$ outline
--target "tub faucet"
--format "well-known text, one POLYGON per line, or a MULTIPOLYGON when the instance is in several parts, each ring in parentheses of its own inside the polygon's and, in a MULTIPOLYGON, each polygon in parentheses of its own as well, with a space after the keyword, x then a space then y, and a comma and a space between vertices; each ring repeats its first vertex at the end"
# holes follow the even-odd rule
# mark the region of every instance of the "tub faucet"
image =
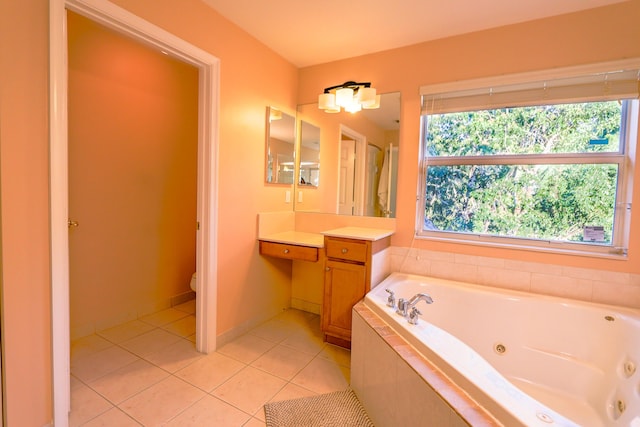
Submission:
POLYGON ((415 295, 408 301, 407 305, 407 309, 409 309, 414 308, 416 304, 420 301, 424 301, 428 304, 432 304, 433 303, 433 299, 427 294, 423 293, 419 293, 415 295))
POLYGON ((407 317, 408 304, 408 300, 407 300, 403 298, 399 298, 397 303, 397 307, 396 314, 401 315, 404 317, 407 317))
POLYGON ((414 308, 417 303, 422 300, 429 304, 433 303, 433 299, 427 294, 423 293, 418 293, 408 300, 401 298, 398 299, 396 313, 406 318, 409 314, 409 310, 414 308))

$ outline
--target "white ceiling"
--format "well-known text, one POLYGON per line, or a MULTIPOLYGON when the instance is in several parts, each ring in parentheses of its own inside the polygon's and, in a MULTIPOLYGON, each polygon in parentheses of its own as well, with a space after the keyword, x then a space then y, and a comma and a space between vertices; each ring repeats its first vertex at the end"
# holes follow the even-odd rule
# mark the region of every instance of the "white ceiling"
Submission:
POLYGON ((201 0, 298 67, 303 67, 390 49, 445 37, 598 7, 621 2, 625 0, 350 0, 201 0))

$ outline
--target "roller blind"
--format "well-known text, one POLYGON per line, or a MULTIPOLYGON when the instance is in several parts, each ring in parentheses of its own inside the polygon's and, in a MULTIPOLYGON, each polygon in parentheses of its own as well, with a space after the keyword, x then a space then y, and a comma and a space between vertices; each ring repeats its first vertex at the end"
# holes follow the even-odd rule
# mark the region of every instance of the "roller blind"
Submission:
POLYGON ((566 76, 562 76, 562 70, 555 70, 546 77, 541 73, 534 73, 496 77, 497 78, 459 82, 421 87, 422 103, 422 114, 433 114, 503 108, 513 106, 519 106, 613 100, 614 99, 636 99, 640 97, 640 59, 638 63, 624 64, 625 68, 611 68, 607 71, 580 72, 575 69, 567 69, 566 76))

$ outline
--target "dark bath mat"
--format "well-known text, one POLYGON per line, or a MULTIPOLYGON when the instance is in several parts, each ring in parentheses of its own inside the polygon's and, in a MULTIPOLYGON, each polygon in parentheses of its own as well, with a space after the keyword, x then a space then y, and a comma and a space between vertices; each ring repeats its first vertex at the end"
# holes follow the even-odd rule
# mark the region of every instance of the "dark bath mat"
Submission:
POLYGON ((375 427, 351 388, 343 391, 334 392, 321 395, 264 404, 266 427, 375 427))

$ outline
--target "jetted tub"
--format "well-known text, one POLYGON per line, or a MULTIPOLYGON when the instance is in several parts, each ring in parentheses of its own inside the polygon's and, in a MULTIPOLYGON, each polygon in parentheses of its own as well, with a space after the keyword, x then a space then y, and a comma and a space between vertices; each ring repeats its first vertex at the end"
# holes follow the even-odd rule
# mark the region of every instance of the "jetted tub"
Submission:
POLYGON ((545 426, 625 426, 640 427, 640 310, 636 310, 518 292, 414 275, 394 273, 367 294, 364 304, 436 366, 447 376, 504 425, 545 426), (420 301, 416 306, 422 313, 417 325, 410 324, 387 305, 389 295, 385 289, 394 291, 395 297, 408 299, 418 293, 427 293, 434 299, 433 305, 420 301))

